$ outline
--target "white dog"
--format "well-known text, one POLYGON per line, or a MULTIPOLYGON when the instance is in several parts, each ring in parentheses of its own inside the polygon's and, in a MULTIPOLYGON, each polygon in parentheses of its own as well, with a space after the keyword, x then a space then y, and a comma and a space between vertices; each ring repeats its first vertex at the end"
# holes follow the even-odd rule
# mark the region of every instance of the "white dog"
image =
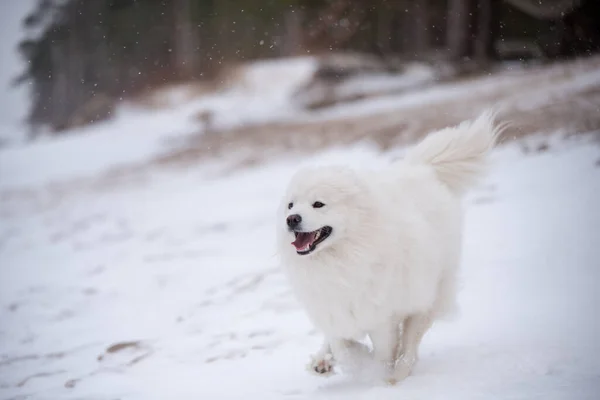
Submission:
POLYGON ((373 345, 371 358, 386 368, 386 381, 396 383, 409 375, 416 361, 421 340, 434 321, 455 307, 455 283, 461 248, 462 223, 461 196, 485 170, 486 160, 498 134, 492 113, 485 113, 474 121, 433 133, 409 151, 404 159, 376 173, 335 166, 303 169, 292 178, 281 207, 278 227, 279 249, 283 265, 295 292, 315 326, 323 332, 325 339, 323 346, 313 358, 310 368, 320 375, 330 375, 337 360, 342 364, 357 349, 366 349, 357 342, 369 336, 373 345))

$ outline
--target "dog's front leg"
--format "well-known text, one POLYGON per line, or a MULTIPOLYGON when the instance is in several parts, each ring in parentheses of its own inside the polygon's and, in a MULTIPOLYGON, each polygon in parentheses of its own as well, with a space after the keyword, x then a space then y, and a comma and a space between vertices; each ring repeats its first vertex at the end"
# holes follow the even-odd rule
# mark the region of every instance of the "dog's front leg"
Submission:
POLYGON ((318 352, 311 357, 311 360, 307 367, 309 371, 318 375, 327 377, 334 373, 333 368, 335 364, 331 347, 329 340, 325 339, 325 340, 318 352))
POLYGON ((326 339, 317 353, 313 355, 311 361, 308 366, 309 371, 325 377, 334 374, 334 367, 339 363, 349 366, 353 365, 358 360, 368 354, 368 348, 364 345, 352 339, 330 338, 332 339, 326 339))
POLYGON ((394 383, 392 378, 397 356, 400 350, 400 337, 399 324, 394 320, 387 324, 385 324, 369 332, 369 336, 373 344, 373 359, 385 368, 388 383, 394 383))

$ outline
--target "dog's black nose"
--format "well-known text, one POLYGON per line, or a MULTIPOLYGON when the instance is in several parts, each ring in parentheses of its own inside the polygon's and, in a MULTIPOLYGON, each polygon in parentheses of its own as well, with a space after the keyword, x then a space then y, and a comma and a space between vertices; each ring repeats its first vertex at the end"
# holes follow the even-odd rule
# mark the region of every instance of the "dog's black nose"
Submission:
POLYGON ((294 229, 295 228, 301 223, 302 219, 300 215, 299 214, 295 214, 287 217, 287 224, 290 229, 294 229))

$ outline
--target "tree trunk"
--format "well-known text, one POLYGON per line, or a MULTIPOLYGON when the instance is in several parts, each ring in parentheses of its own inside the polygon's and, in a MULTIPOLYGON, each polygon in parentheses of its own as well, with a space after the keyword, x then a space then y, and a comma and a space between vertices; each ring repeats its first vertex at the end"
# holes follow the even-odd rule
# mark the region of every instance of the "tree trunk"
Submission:
POLYGON ((412 7, 413 20, 412 21, 412 30, 414 41, 412 50, 414 54, 415 58, 417 58, 428 50, 430 43, 430 34, 429 7, 428 0, 414 0, 412 7))
POLYGON ((68 24, 69 28, 67 41, 68 45, 68 79, 69 83, 65 103, 66 112, 65 121, 68 125, 68 120, 77 109, 80 106, 86 101, 86 84, 84 76, 84 64, 87 51, 84 44, 86 26, 80 13, 80 2, 76 1, 69 5, 69 19, 68 24))
POLYGON ((449 0, 448 9, 447 40, 450 56, 453 60, 458 61, 467 57, 471 57, 473 52, 472 41, 472 35, 474 26, 473 22, 473 18, 476 14, 476 5, 475 0, 449 0))
POLYGON ((179 77, 183 79, 188 79, 194 77, 197 70, 196 59, 196 51, 197 45, 196 40, 197 36, 191 20, 191 0, 172 0, 174 23, 174 60, 175 68, 179 77))
POLYGON ((393 11, 387 2, 383 2, 378 9, 376 20, 377 24, 376 29, 376 46, 379 52, 385 55, 389 54, 391 51, 392 27, 393 17, 394 16, 393 11))
POLYGON ((69 53, 65 44, 58 41, 52 45, 51 49, 52 65, 52 90, 50 104, 52 109, 52 113, 50 117, 51 121, 49 121, 53 129, 58 130, 62 129, 66 123, 68 111, 67 106, 69 87, 69 77, 68 65, 69 53))
POLYGON ((300 54, 304 52, 302 40, 303 39, 302 30, 303 11, 299 9, 293 9, 286 12, 284 21, 285 27, 285 34, 283 43, 282 56, 291 56, 300 54))
POLYGON ((475 38, 474 51, 475 57, 478 62, 486 63, 496 58, 495 55, 495 43, 497 38, 499 25, 499 17, 498 12, 499 0, 479 0, 479 4, 477 16, 477 33, 475 38))

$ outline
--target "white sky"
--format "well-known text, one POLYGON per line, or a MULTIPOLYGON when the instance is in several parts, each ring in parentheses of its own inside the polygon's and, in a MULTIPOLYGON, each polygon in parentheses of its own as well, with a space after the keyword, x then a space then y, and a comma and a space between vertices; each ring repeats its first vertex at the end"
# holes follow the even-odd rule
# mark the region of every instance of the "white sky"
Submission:
MULTIPOLYGON (((10 87, 11 80, 23 70, 24 65, 17 52, 17 43, 25 36, 22 27, 22 18, 31 11, 38 0, 0 0, 0 130, 15 130, 19 129, 18 125, 27 112, 27 105, 28 95, 26 86, 22 86, 16 89, 10 87)), ((21 136, 16 131, 13 136, 21 136)))

